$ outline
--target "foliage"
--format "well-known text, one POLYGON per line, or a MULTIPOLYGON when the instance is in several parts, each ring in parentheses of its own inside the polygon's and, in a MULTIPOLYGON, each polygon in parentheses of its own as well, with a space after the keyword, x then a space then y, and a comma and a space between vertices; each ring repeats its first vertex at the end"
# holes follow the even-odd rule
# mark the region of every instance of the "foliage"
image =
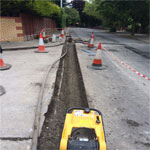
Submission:
POLYGON ((100 14, 102 15, 103 23, 105 26, 111 27, 110 31, 111 30, 112 31, 116 31, 115 27, 120 23, 120 16, 122 15, 116 7, 116 3, 114 0, 113 2, 111 1, 103 2, 102 0, 101 4, 100 2, 98 6, 97 10, 98 9, 100 14))
POLYGON ((86 3, 84 10, 85 13, 90 16, 94 16, 102 19, 104 27, 105 26, 110 27, 110 31, 116 31, 117 28, 127 28, 129 25, 131 33, 134 34, 137 30, 141 29, 141 31, 146 32, 147 29, 148 31, 149 21, 149 0, 141 0, 133 1, 127 0, 129 1, 111 0, 90 0, 90 2, 88 3, 86 3))
POLYGON ((101 20, 98 19, 92 16, 87 15, 86 13, 82 13, 81 17, 82 23, 81 21, 80 26, 85 27, 90 27, 88 28, 93 27, 97 27, 101 25, 101 20))
POLYGON ((137 26, 137 24, 142 23, 140 24, 146 23, 148 26, 149 15, 148 17, 149 12, 148 3, 150 3, 146 0, 142 1, 120 1, 114 0, 112 1, 106 1, 99 3, 99 8, 100 12, 102 15, 104 19, 106 24, 112 28, 116 27, 117 28, 119 26, 124 27, 128 27, 126 26, 131 25, 132 27, 132 33, 133 35, 137 26), (145 21, 142 21, 143 20, 145 21))
POLYGON ((88 2, 86 2, 84 8, 82 12, 83 13, 81 18, 84 23, 83 22, 83 26, 91 27, 95 27, 101 25, 102 21, 101 22, 102 18, 102 17, 97 9, 98 5, 96 1, 97 0, 88 0, 88 2))
POLYGON ((86 15, 91 16, 97 19, 101 20, 101 17, 98 11, 97 10, 97 4, 95 0, 91 0, 90 2, 86 2, 83 10, 83 13, 88 14, 86 15))
MULTIPOLYGON (((49 0, 49 1, 54 3, 58 5, 59 7, 60 5, 61 0, 49 0)), ((66 0, 62 0, 63 4, 66 3, 66 0)))
POLYGON ((83 10, 85 5, 85 1, 83 0, 73 0, 72 3, 72 8, 75 8, 79 13, 80 14, 81 14, 83 10))
POLYGON ((61 19, 62 17, 61 23, 61 27, 64 27, 62 28, 66 27, 66 20, 67 16, 65 12, 63 10, 62 12, 62 16, 61 19))
POLYGON ((84 15, 86 19, 85 21, 85 25, 89 27, 93 27, 100 26, 102 22, 102 18, 101 13, 100 15, 98 8, 97 10, 98 5, 97 0, 88 0, 90 1, 86 2, 83 10, 84 15))
POLYGON ((64 10, 64 11, 66 15, 66 19, 67 25, 73 25, 74 26, 79 20, 80 22, 80 18, 79 13, 76 9, 72 8, 65 7, 64 10))
POLYGON ((49 17, 54 18, 55 19, 60 17, 61 15, 61 11, 60 7, 59 7, 55 4, 51 2, 49 1, 51 0, 14 0, 8 1, 2 0, 1 3, 1 15, 6 16, 19 16, 21 12, 22 13, 28 13, 40 16, 49 17))
POLYGON ((2 0, 1 3, 1 5, 0 14, 4 16, 19 16, 19 15, 21 4, 23 1, 24 0, 14 0, 8 1, 2 0))
POLYGON ((61 13, 61 9, 55 4, 51 2, 50 2, 47 0, 41 0, 43 1, 39 0, 34 0, 33 10, 39 15, 42 16, 49 17, 53 17, 55 16, 60 17, 61 13))

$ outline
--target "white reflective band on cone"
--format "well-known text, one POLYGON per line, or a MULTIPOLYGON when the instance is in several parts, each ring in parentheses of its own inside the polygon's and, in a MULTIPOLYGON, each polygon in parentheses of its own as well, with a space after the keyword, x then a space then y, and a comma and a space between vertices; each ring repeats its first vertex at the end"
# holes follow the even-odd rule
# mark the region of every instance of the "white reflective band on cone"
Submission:
POLYGON ((56 35, 54 33, 52 36, 52 42, 56 42, 56 35))
POLYGON ((39 40, 39 45, 44 45, 43 40, 41 37, 39 40))
POLYGON ((44 36, 42 37, 46 37, 46 35, 44 31, 42 35, 44 36))
POLYGON ((95 43, 94 42, 93 38, 91 38, 90 43, 91 44, 95 43))
POLYGON ((95 59, 99 60, 103 58, 102 57, 101 50, 97 50, 96 54, 95 59))

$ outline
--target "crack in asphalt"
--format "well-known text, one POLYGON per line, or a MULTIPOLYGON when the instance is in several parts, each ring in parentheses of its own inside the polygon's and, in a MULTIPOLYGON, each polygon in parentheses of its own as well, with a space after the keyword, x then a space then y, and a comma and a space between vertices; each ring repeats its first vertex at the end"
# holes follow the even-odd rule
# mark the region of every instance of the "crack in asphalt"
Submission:
POLYGON ((137 49, 127 45, 123 46, 126 48, 127 48, 127 49, 132 51, 148 59, 150 59, 150 53, 148 52, 142 52, 137 49))

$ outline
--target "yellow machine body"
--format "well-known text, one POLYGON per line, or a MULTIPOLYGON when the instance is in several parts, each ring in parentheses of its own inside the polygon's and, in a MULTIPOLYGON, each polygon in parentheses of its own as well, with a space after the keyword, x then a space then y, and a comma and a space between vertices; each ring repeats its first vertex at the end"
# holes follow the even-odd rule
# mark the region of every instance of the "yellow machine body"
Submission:
POLYGON ((104 133, 103 122, 102 116, 100 114, 93 110, 90 110, 90 112, 86 114, 84 110, 77 109, 73 109, 71 113, 67 113, 66 115, 65 124, 64 122, 64 127, 60 144, 60 150, 67 150, 67 146, 68 140, 71 135, 72 129, 75 128, 85 128, 94 129, 95 131, 96 137, 99 143, 99 150, 106 150, 106 142, 104 133), (97 123, 97 119, 99 120, 97 123))

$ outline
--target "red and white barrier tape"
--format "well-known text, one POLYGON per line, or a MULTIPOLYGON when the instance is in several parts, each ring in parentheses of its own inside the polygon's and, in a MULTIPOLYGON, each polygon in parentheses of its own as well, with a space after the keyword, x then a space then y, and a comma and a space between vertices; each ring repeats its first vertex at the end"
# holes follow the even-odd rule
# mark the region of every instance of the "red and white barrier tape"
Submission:
POLYGON ((134 69, 130 66, 124 62, 122 61, 111 53, 112 52, 108 52, 110 51, 105 48, 103 48, 105 51, 117 61, 128 68, 130 70, 140 76, 147 80, 150 80, 150 77, 148 77, 142 74, 134 69))

